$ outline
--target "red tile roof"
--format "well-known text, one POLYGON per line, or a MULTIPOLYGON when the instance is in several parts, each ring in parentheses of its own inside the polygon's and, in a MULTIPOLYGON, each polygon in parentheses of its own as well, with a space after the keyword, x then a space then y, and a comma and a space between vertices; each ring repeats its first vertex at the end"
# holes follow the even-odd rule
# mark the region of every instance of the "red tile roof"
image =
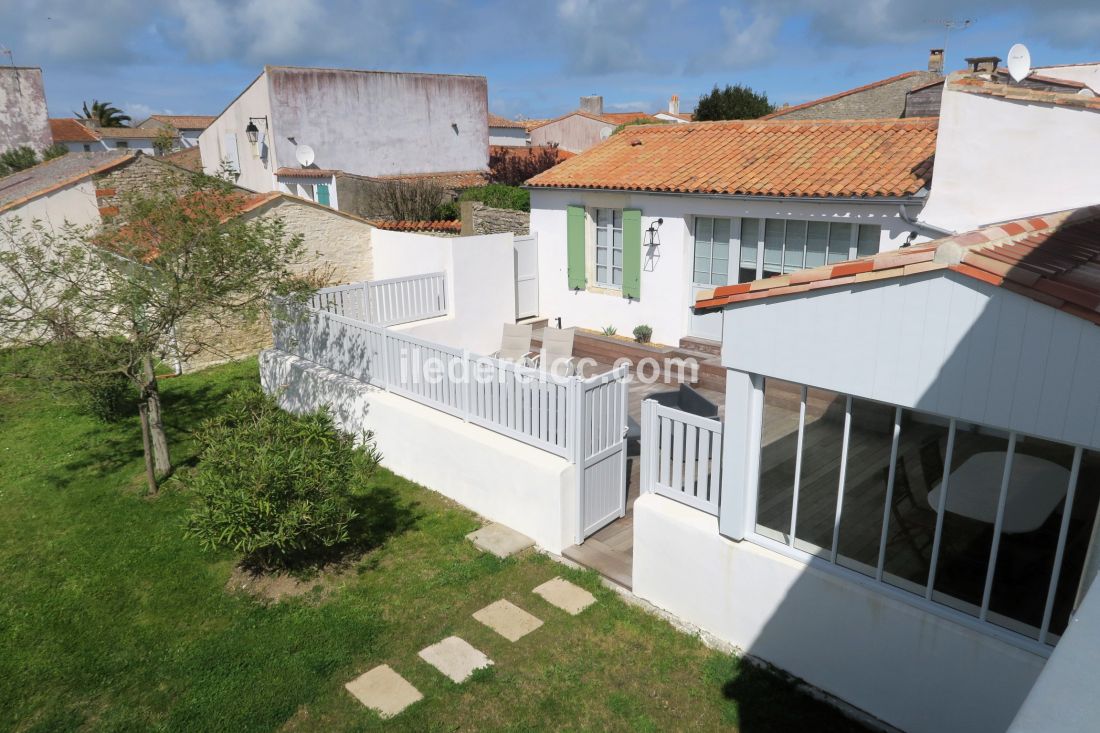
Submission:
POLYGON ((494 127, 511 128, 524 129, 526 126, 525 122, 515 121, 509 119, 492 113, 488 113, 488 127, 494 127))
POLYGON ((283 176, 307 178, 332 178, 338 171, 329 169, 311 168, 296 168, 282 167, 276 170, 276 176, 283 176))
POLYGON ((73 142, 77 143, 92 142, 98 142, 99 138, 94 132, 74 118, 49 118, 49 125, 54 143, 73 142))
POLYGON ((1100 205, 1007 222, 923 244, 850 261, 742 284, 719 287, 699 295, 695 304, 696 309, 716 308, 736 303, 847 285, 870 280, 895 279, 933 270, 950 271, 1007 289, 1100 325, 1100 205))
POLYGON ((421 221, 399 220, 376 220, 372 222, 376 227, 387 230, 411 232, 426 232, 461 233, 461 221, 453 220, 421 221))
POLYGON ((631 126, 592 148, 529 180, 531 187, 599 189, 709 194, 808 197, 909 197, 930 185, 937 127, 936 119, 915 118, 883 120, 801 121, 737 121, 631 126))
POLYGON ((198 146, 193 146, 189 148, 186 148, 159 156, 160 160, 165 161, 194 172, 202 172, 201 152, 198 146))
POLYGON ((390 175, 380 176, 360 176, 369 180, 386 181, 428 181, 449 189, 460 189, 484 185, 490 181, 488 171, 473 170, 471 171, 461 171, 390 175))
POLYGON ((640 112, 607 113, 597 114, 581 110, 574 110, 558 117, 546 120, 533 120, 527 121, 528 131, 563 120, 569 117, 576 115, 613 125, 619 125, 641 119, 655 122, 662 122, 648 113, 640 112))
POLYGON ((151 119, 167 124, 179 130, 185 130, 196 129, 205 130, 216 118, 216 116, 196 115, 150 115, 151 119))
POLYGON ((783 107, 758 119, 764 120, 777 118, 789 113, 836 100, 854 94, 870 90, 922 74, 920 71, 910 71, 851 89, 796 105, 783 107))
POLYGON ((161 130, 157 128, 145 128, 117 127, 105 128, 101 127, 96 130, 97 134, 102 138, 121 139, 152 139, 156 137, 161 130))

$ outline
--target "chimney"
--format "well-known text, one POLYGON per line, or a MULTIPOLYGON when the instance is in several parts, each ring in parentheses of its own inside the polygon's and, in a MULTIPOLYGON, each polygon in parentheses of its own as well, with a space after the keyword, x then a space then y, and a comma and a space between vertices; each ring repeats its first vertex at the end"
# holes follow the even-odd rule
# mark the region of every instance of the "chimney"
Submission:
POLYGON ((595 115, 603 115, 603 97, 599 95, 593 95, 591 96, 582 96, 580 99, 580 110, 595 115))
POLYGON ((944 49, 940 48, 934 48, 930 50, 927 71, 943 75, 944 67, 944 49))
POLYGON ((672 115, 678 115, 680 111, 679 99, 678 95, 672 95, 669 100, 668 109, 668 113, 672 115))
POLYGON ((985 57, 970 57, 965 59, 971 73, 993 73, 999 66, 1001 59, 995 56, 987 56, 985 57))

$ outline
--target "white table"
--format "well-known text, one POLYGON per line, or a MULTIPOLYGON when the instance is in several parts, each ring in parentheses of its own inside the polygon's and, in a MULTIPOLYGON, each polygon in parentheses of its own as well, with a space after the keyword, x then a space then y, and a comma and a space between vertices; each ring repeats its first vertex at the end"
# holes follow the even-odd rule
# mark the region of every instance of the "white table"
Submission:
MULTIPOLYGON (((1029 455, 1016 453, 1014 457, 1003 521, 1003 532, 1008 534, 1033 532, 1041 526, 1065 497, 1068 489, 1069 470, 1048 460, 1029 455)), ((973 455, 950 474, 946 511, 990 524, 995 524, 1006 452, 981 452, 973 455)), ((927 497, 932 510, 938 511, 941 486, 938 482, 927 497)))

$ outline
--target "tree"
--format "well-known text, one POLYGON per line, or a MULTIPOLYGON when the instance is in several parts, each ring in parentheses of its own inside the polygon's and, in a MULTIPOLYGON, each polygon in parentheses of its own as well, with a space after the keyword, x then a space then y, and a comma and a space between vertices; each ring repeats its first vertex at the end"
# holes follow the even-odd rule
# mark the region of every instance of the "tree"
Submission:
POLYGON ((177 139, 174 128, 166 127, 162 127, 157 132, 152 142, 153 149, 156 155, 164 155, 171 152, 175 149, 177 143, 177 139))
POLYGON ((371 181, 367 186, 368 197, 371 203, 371 216, 398 221, 429 221, 435 218, 441 206, 449 197, 443 187, 433 181, 422 179, 412 179, 407 181, 397 180, 371 181))
POLYGON ((735 85, 727 85, 721 90, 716 84, 711 92, 700 97, 693 116, 696 121, 750 119, 755 119, 775 111, 775 106, 769 102, 766 93, 757 92, 746 86, 739 84, 735 85))
POLYGON ((105 374, 123 374, 135 390, 142 429, 147 481, 151 493, 172 468, 156 376, 157 363, 168 358, 188 359, 203 351, 218 350, 219 332, 257 320, 264 313, 272 294, 294 291, 297 283, 289 268, 304 254, 301 237, 288 237, 279 219, 244 220, 237 216, 241 196, 221 181, 203 175, 187 179, 183 197, 178 179, 163 181, 139 196, 124 201, 120 227, 100 232, 69 225, 54 230, 37 221, 28 225, 14 218, 0 224, 0 344, 62 349, 67 364, 84 365, 59 374, 22 374, 73 382, 102 379, 105 374))
POLYGON ((0 155, 0 175, 7 175, 13 173, 32 167, 38 163, 37 155, 31 147, 24 145, 8 149, 0 155))
POLYGON ((491 182, 512 186, 519 186, 536 175, 556 165, 565 158, 555 143, 551 145, 527 147, 492 146, 489 158, 489 166, 491 182))
POLYGON ((91 121, 99 127, 108 128, 124 127, 133 119, 109 103, 93 100, 91 107, 84 101, 82 113, 74 113, 79 118, 91 121))

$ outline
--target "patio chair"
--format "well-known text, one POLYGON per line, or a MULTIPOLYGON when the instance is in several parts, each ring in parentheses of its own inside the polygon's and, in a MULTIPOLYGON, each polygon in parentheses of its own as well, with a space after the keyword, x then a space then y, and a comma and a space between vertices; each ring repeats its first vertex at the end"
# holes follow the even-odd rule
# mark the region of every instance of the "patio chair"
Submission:
POLYGON ((504 361, 527 365, 532 357, 531 347, 532 333, 532 326, 528 324, 509 324, 504 324, 500 349, 491 355, 491 357, 504 361))
POLYGON ((533 364, 540 369, 556 376, 573 376, 575 369, 574 357, 572 356, 575 328, 559 329, 546 327, 542 333, 542 349, 532 360, 533 364))

